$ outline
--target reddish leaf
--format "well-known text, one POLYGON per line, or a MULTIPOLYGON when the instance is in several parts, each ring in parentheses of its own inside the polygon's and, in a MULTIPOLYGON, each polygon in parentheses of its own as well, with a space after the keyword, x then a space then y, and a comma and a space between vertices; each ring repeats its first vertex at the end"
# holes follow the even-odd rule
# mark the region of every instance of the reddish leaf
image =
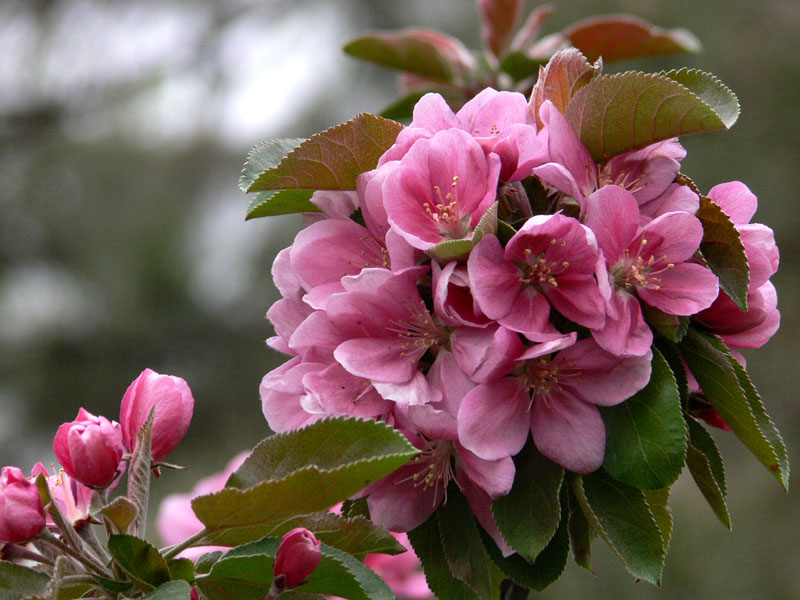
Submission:
POLYGON ((684 29, 676 29, 666 30, 629 15, 613 15, 587 19, 574 24, 561 33, 571 44, 582 51, 589 61, 595 61, 601 55, 606 62, 646 56, 684 52, 698 52, 701 48, 700 43, 692 33, 684 29))
POLYGON ((247 191, 302 189, 307 190, 355 190, 357 177, 360 173, 373 169, 381 155, 392 145, 403 126, 396 122, 366 113, 362 113, 346 123, 329 129, 313 136, 303 142, 286 156, 278 165, 263 172, 251 184, 247 191))
POLYGON ((524 3, 522 0, 478 0, 477 5, 482 18, 481 32, 484 45, 499 59, 508 48, 513 33, 519 23, 522 7, 524 3))
POLYGON ((735 95, 710 74, 691 71, 691 89, 676 80, 681 74, 648 74, 637 72, 626 73, 597 77, 578 90, 567 108, 566 119, 597 162, 602 162, 613 156, 663 140, 692 133, 725 129, 733 125, 738 114, 738 102, 735 95))
POLYGON ((567 105, 578 90, 589 82, 597 74, 597 69, 591 65, 579 50, 572 48, 557 52, 551 59, 546 66, 540 69, 539 77, 533 89, 530 102, 531 111, 539 127, 544 126, 538 116, 540 106, 547 100, 551 101, 562 114, 566 113, 567 105))
POLYGON ((344 47, 344 51, 352 56, 391 68, 416 74, 439 81, 450 82, 474 68, 474 59, 467 49, 456 39, 434 30, 422 29, 407 29, 395 32, 375 32, 353 39, 344 47))

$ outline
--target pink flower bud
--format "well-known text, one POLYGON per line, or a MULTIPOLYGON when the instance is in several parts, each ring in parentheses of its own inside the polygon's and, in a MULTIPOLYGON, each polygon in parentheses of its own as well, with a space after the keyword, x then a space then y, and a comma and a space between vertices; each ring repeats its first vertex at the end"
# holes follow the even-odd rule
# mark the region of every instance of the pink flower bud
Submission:
POLYGON ((125 452, 119 423, 113 422, 102 416, 96 416, 81 408, 75 421, 62 424, 59 428, 54 439, 53 447, 57 458, 68 475, 86 485, 95 488, 103 488, 111 484, 118 472, 122 456, 125 452))
POLYGON ((45 526, 44 510, 38 489, 32 481, 25 477, 23 473, 18 467, 3 467, 0 473, 0 542, 12 543, 25 541, 36 537, 45 526))
POLYGON ((188 429, 193 412, 194 400, 187 384, 182 378, 169 375, 162 375, 146 368, 131 384, 126 391, 122 400, 120 420, 122 427, 122 435, 129 449, 133 451, 137 442, 137 434, 147 419, 152 408, 156 407, 152 433, 152 457, 154 461, 161 461, 178 445, 188 429))
POLYGON ((301 584, 308 578, 318 565, 321 559, 320 543, 311 531, 302 527, 298 527, 285 534, 277 550, 274 565, 274 573, 276 580, 280 574, 285 577, 285 588, 292 588, 301 584))

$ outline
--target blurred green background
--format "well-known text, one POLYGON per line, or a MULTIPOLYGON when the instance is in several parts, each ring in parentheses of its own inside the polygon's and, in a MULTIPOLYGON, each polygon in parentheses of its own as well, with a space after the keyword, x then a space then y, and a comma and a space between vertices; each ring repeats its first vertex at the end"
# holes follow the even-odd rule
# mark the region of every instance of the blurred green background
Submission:
MULTIPOLYGON (((437 28, 479 47, 478 18, 471 0, 298 0, 270 1, 130 0, 118 3, 93 0, 3 0, 0 9, 0 463, 30 468, 35 461, 53 462, 52 437, 58 424, 73 419, 79 407, 114 418, 126 386, 146 367, 186 378, 194 392, 197 410, 188 436, 170 458, 191 468, 185 472, 169 472, 155 483, 155 494, 189 489, 198 477, 220 469, 237 451, 251 447, 267 433, 257 392, 261 377, 282 360, 262 343, 272 332, 263 315, 277 296, 268 274, 275 252, 288 245, 301 224, 296 217, 243 222, 248 200, 235 187, 246 151, 263 138, 308 136, 363 111, 378 112, 395 97, 395 74, 345 57, 338 48, 361 31, 420 25, 437 28)), ((783 320, 781 330, 764 349, 747 353, 751 375, 787 442, 794 465, 800 464, 800 408, 794 395, 800 381, 797 358, 799 249, 800 131, 800 2, 782 0, 697 2, 684 0, 594 1, 557 2, 545 34, 593 14, 628 12, 664 27, 687 27, 703 41, 705 52, 610 66, 650 71, 686 65, 715 73, 738 94, 744 111, 732 131, 685 138, 688 155, 682 168, 704 191, 720 181, 744 180, 761 200, 756 220, 774 227, 783 259, 775 281, 783 320)), ((730 534, 716 520, 687 473, 678 480, 671 503, 675 519, 673 543, 661 589, 633 581, 601 542, 595 544, 596 577, 569 563, 562 579, 537 598, 800 598, 800 515, 797 486, 788 495, 728 433, 716 434, 728 466, 729 505, 735 526, 730 534)))

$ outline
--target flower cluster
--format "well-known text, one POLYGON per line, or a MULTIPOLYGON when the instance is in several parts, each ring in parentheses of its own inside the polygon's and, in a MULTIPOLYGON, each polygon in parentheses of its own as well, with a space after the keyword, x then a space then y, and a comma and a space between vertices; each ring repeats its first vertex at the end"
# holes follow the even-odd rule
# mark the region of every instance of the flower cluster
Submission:
POLYGON ((718 335, 731 347, 760 347, 778 328, 775 288, 768 280, 778 267, 778 253, 770 228, 750 222, 757 198, 739 181, 718 185, 707 195, 734 223, 744 245, 750 272, 746 312, 729 299, 699 251, 705 227, 697 215, 702 198, 678 173, 686 150, 673 138, 597 163, 553 102, 530 102, 520 93, 485 89, 454 114, 440 95, 427 93, 417 104, 411 122, 372 170, 359 175, 355 192, 316 191, 312 199, 321 212, 307 214, 308 225, 276 259, 271 272, 282 296, 267 312, 277 334, 267 343, 292 358, 265 376, 260 388, 265 418, 274 431, 292 430, 332 414, 384 420, 403 432, 421 452, 413 461, 366 490, 372 520, 394 531, 408 531, 423 523, 445 498, 451 480, 463 491, 480 523, 507 549, 491 517, 490 501, 508 493, 515 479, 514 457, 531 438, 540 453, 574 473, 589 473, 602 466, 607 435, 599 407, 620 404, 646 386, 651 376, 653 320, 693 318, 695 325, 718 335))

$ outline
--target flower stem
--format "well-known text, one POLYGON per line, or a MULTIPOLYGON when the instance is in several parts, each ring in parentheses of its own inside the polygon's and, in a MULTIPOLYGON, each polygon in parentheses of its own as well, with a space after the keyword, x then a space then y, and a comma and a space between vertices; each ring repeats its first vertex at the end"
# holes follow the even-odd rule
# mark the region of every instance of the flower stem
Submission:
POLYGON ((109 577, 109 573, 92 557, 90 553, 86 552, 81 553, 65 543, 46 528, 40 533, 39 541, 50 545, 60 550, 74 559, 88 570, 103 577, 109 577))
POLYGON ((206 535, 210 532, 204 527, 202 530, 180 542, 174 545, 166 547, 160 550, 164 558, 168 560, 168 559, 172 558, 185 549, 194 546, 198 542, 205 539, 206 535))

